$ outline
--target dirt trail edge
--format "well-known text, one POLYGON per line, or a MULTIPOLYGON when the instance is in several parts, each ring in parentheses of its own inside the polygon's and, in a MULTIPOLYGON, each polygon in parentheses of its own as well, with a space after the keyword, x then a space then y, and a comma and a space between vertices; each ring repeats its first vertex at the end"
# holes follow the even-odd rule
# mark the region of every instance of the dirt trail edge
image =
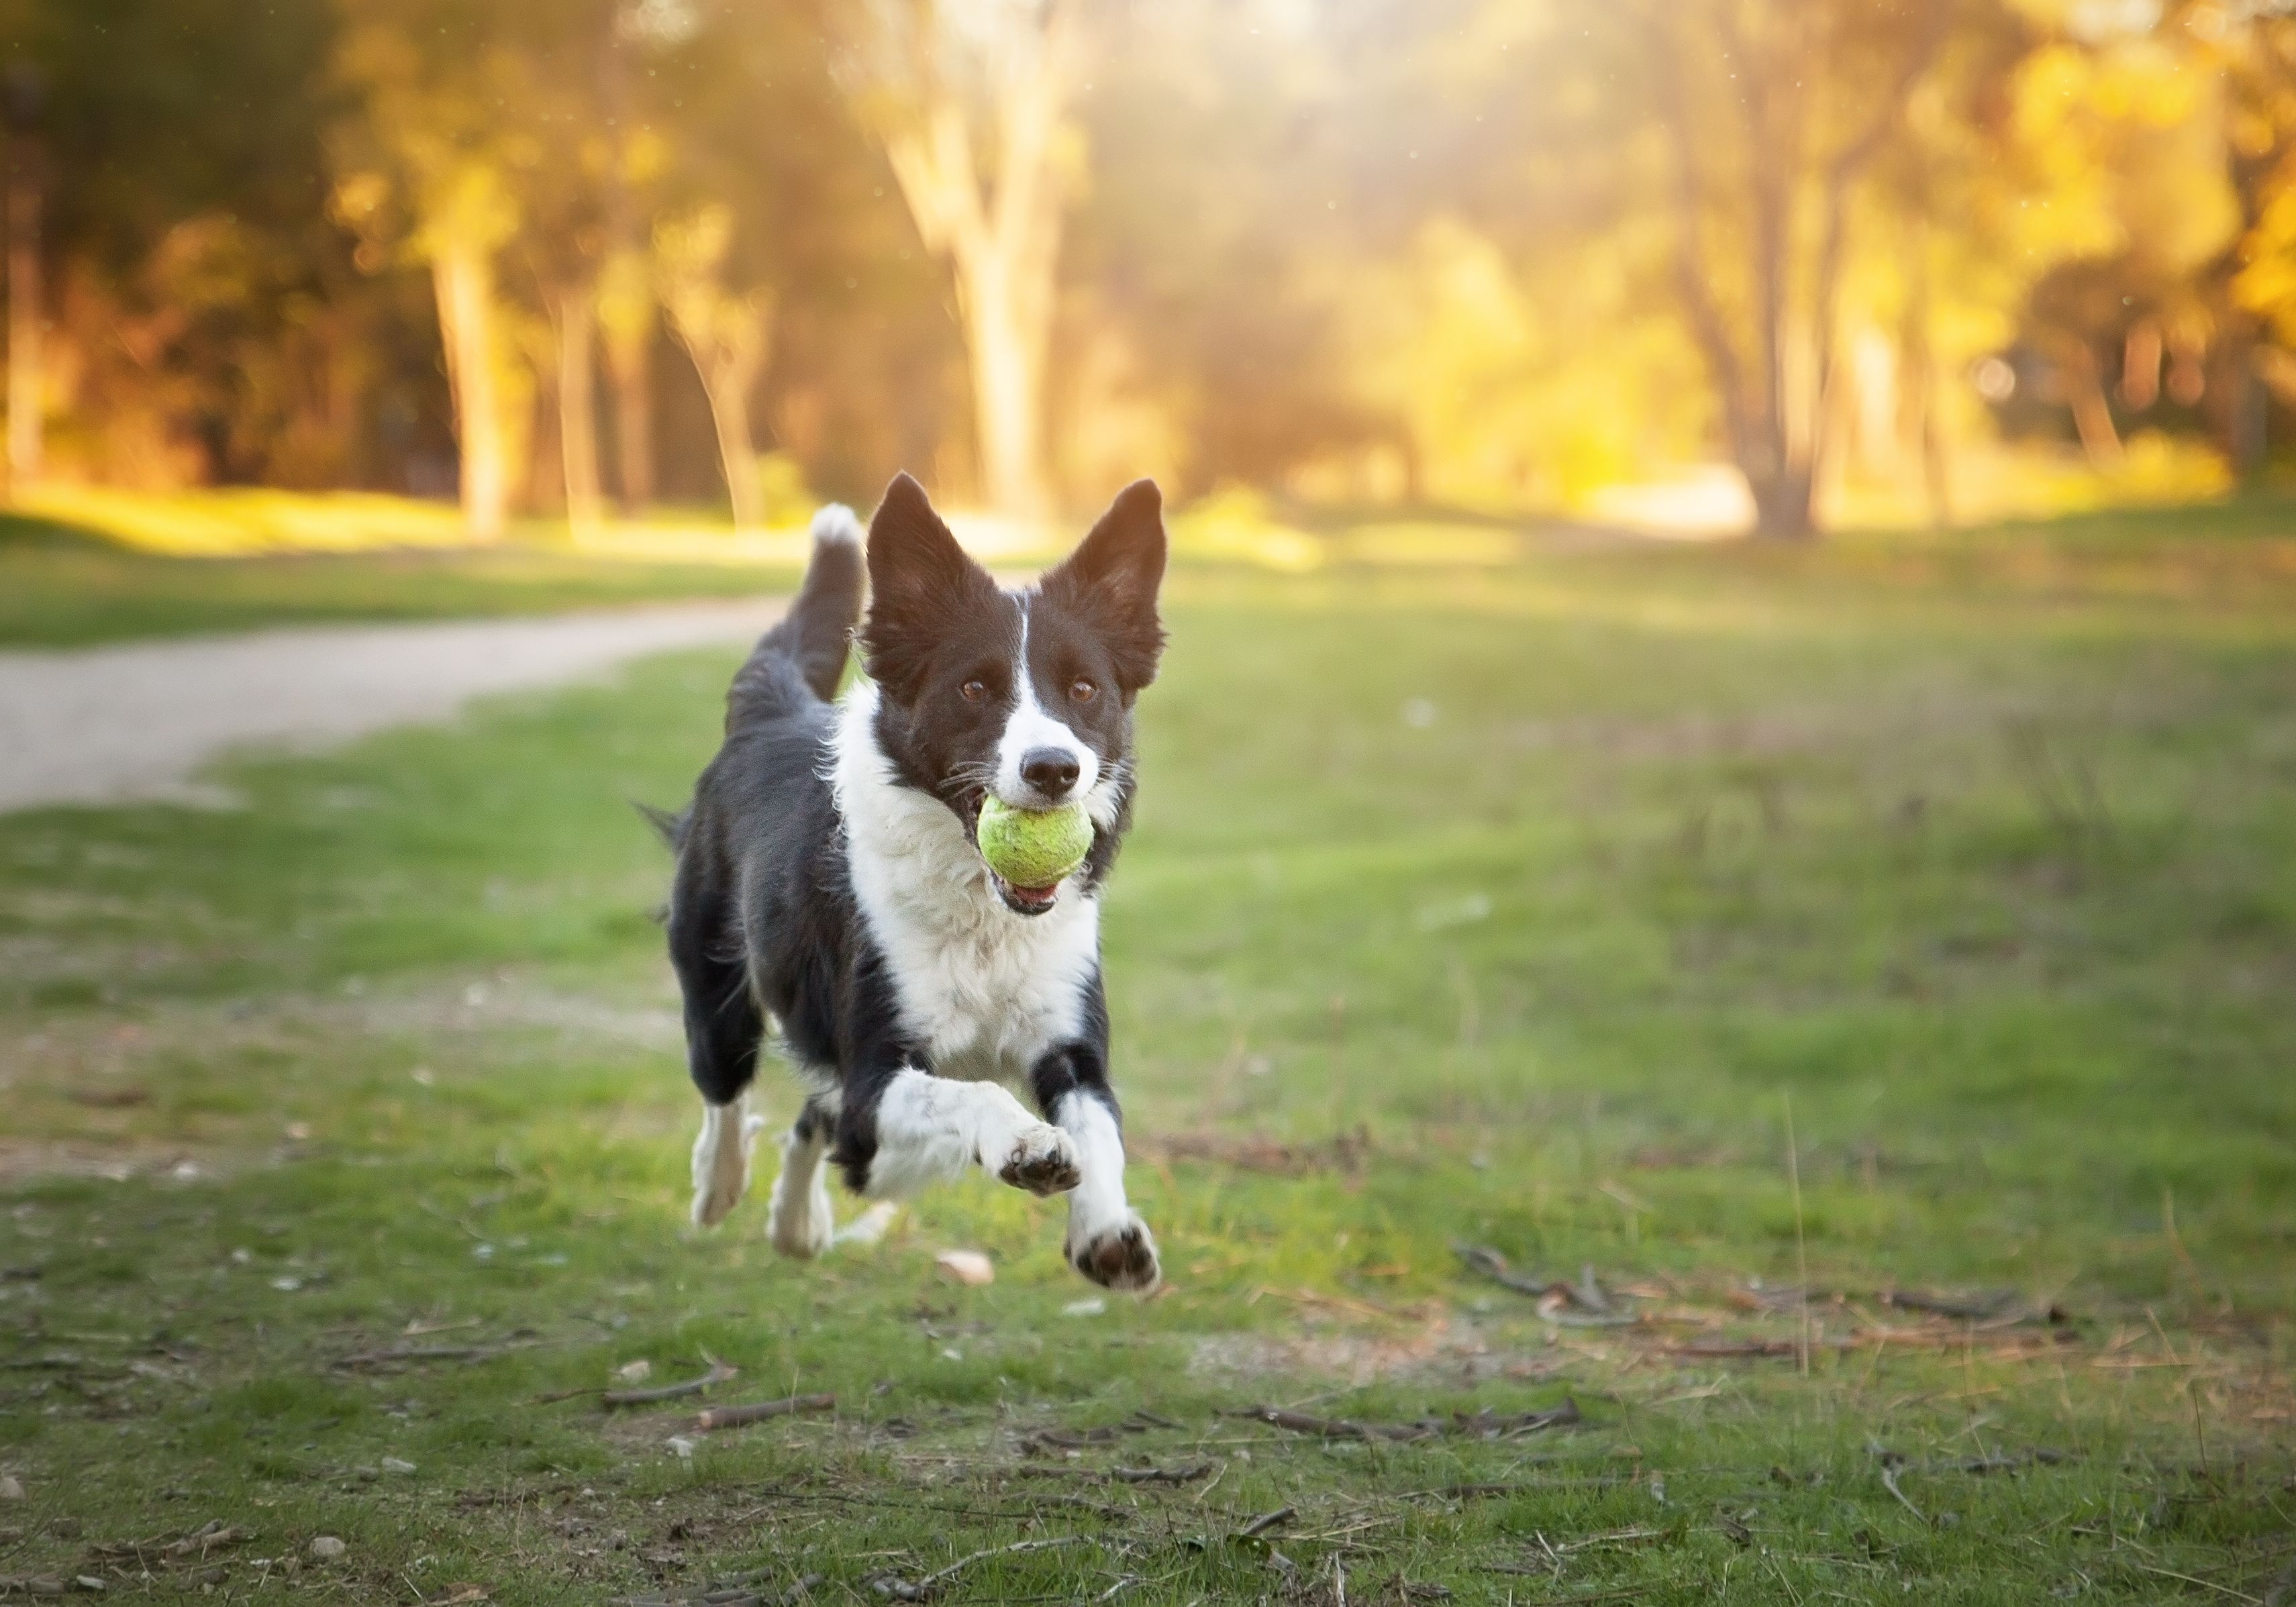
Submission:
POLYGON ((563 685, 654 652, 749 639, 779 618, 780 599, 543 617, 267 630, 239 635, 142 643, 66 652, 0 652, 0 810, 154 799, 213 807, 231 802, 228 792, 193 778, 216 758, 245 748, 320 749, 395 726, 448 719, 473 697, 563 685))

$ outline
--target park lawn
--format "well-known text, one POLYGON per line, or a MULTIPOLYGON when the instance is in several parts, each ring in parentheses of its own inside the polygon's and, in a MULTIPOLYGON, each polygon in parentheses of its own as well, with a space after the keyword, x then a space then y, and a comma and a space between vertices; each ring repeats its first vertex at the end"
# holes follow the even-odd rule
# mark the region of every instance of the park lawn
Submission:
POLYGON ((1135 1195, 1164 1246, 1165 1294, 1103 1300, 1060 1263, 1058 1208, 982 1182, 918 1201, 885 1242, 804 1267, 769 1254, 758 1194, 714 1235, 685 1226, 683 1177, 694 1114, 653 909, 667 867, 625 799, 674 800, 710 750, 728 655, 656 660, 610 686, 493 703, 461 724, 222 772, 244 809, 56 811, 0 818, 0 1576, 153 1593, 391 1602, 686 1600, 724 1580, 761 1601, 817 1601, 1891 1602, 2274 1601, 2296 1576, 2296 585, 2281 537, 2192 521, 1844 544, 1824 552, 1584 550, 1475 570, 1334 567, 1292 578, 1185 567, 1172 578, 1167 675, 1143 700, 1143 804, 1105 912, 1135 1195), (741 1369, 716 1402, 832 1394, 835 1409, 702 1434, 687 1402, 608 1412, 594 1394, 641 1359, 660 1385, 718 1358, 741 1369), (1457 1247, 1489 1247, 1537 1286, 1591 1275, 1626 1323, 1472 1272, 1457 1247), (955 1288, 933 1271, 942 1249, 987 1250, 996 1283, 955 1288), (1891 1292, 1969 1299, 1974 1318, 1884 1302, 1891 1292), (1240 1414, 1264 1405, 1332 1424, 1308 1432, 1240 1414))
POLYGON ((778 566, 611 562, 577 555, 537 532, 534 538, 488 547, 453 547, 189 559, 152 555, 46 520, 0 513, 0 648, 70 648, 117 640, 217 633, 262 627, 450 617, 531 614, 593 607, 755 594, 792 586, 797 571, 778 566))

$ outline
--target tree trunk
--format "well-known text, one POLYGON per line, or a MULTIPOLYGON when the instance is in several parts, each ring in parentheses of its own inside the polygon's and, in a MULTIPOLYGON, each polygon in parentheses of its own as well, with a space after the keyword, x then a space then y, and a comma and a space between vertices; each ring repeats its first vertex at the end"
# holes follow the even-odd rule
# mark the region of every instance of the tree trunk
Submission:
POLYGON ((557 299, 559 422, 567 513, 570 528, 578 534, 595 529, 602 512, 594 390, 594 297, 587 284, 567 289, 557 299))
POLYGON ((1042 372, 1050 315, 1049 287, 1043 287, 1037 305, 1021 305, 1030 299, 1015 282, 1013 265, 984 251, 959 260, 984 495, 990 507, 1021 518, 1040 516, 1050 504, 1043 450, 1042 372))
POLYGON ((992 46, 995 68, 993 170, 985 173, 979 163, 966 102, 961 94, 936 82, 910 86, 919 101, 914 118, 886 134, 886 153, 926 248, 953 263, 968 351, 983 496, 996 511, 1025 518, 1041 516, 1052 501, 1045 454, 1044 376, 1053 313, 1066 184, 1059 148, 1061 126, 1088 51, 1083 8, 1070 0, 1051 0, 1039 24, 1019 24, 992 46))
POLYGON ((637 516, 654 501, 653 410, 651 365, 653 327, 649 318, 641 328, 606 327, 603 345, 613 390, 617 480, 620 507, 626 515, 637 516))
POLYGON ((735 528, 740 530, 754 529, 763 525, 763 496, 750 418, 749 394, 762 366, 762 341, 755 351, 734 348, 706 354, 699 350, 693 352, 710 409, 735 528))
POLYGON ((442 249, 433 260, 434 282, 454 406, 460 463, 460 497, 469 535, 475 540, 494 541, 503 533, 508 487, 507 449, 495 344, 492 266, 485 251, 457 242, 442 249))
POLYGON ((1951 529, 1953 521, 1949 465, 1939 410, 1939 394, 1932 330, 1932 305, 1926 242, 1918 231, 1908 245, 1911 282, 1901 328, 1901 435, 1910 438, 1918 453, 1930 524, 1937 529, 1951 529))
POLYGON ((2124 457, 2123 442, 2112 419, 2095 357, 2086 340, 2070 340, 2062 344, 2062 366, 2078 436, 2093 467, 2108 471, 2119 467, 2124 457))
POLYGON ((41 198, 36 145, 20 130, 12 140, 12 161, 7 196, 8 365, 6 380, 7 460, 12 491, 19 493, 34 487, 43 473, 42 340, 44 312, 40 250, 41 198))
POLYGON ((1762 466, 1741 462, 1740 467, 1747 480, 1756 510, 1755 533, 1761 537, 1800 540, 1816 534, 1814 507, 1814 478, 1807 464, 1785 464, 1769 472, 1760 472, 1762 466))

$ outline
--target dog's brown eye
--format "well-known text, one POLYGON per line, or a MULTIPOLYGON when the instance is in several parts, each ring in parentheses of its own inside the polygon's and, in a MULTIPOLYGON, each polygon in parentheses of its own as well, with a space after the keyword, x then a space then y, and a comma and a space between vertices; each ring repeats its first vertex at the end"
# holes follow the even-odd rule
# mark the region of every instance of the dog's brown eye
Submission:
POLYGON ((1089 702, 1096 694, 1098 689, 1095 684, 1088 679, 1080 677, 1072 682, 1070 690, 1070 698, 1078 702, 1089 702))
POLYGON ((978 702, 986 697, 988 689, 985 683, 977 677, 964 682, 960 688, 962 696, 968 701, 978 702))

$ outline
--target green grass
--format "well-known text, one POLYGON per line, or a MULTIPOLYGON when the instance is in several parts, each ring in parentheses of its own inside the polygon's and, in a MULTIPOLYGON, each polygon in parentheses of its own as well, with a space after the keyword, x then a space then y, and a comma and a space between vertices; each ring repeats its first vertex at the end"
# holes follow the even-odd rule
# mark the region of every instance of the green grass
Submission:
MULTIPOLYGON (((2182 524, 1846 543, 1820 553, 1590 551, 1484 572, 1177 573, 1167 676, 1143 701, 1144 797, 1105 918, 1136 1199, 1163 1242, 1170 1293, 1072 1313, 1092 1291, 1060 1264, 1058 1209, 982 1183, 922 1200, 884 1244, 800 1267, 765 1248, 758 1198, 710 1237, 684 1226, 682 1178, 693 1117, 653 907, 666 866, 623 799, 675 799, 710 749, 728 657, 693 655, 324 757, 233 766, 243 811, 58 811, 0 819, 0 1465, 27 1494, 0 1506, 0 1577, 104 1577, 115 1593, 440 1603, 472 1584, 505 1604, 678 1595, 758 1570, 766 1600, 816 1574, 814 1600, 864 1602, 994 1546, 941 1586, 945 1601, 1456 1601, 2263 1602, 2296 1568, 2296 585, 2276 533, 2182 524), (742 1369, 723 1400, 833 1391, 837 1411, 704 1437, 673 1407, 610 1414, 582 1397, 639 1358, 660 1382, 698 1373, 708 1354, 742 1369), (1369 1423, 1548 1409, 1570 1398, 1584 1421, 1517 1439, 1320 1439, 1232 1415, 1263 1402, 1369 1423), (1453 1243, 1488 1244, 1542 1277, 1595 1273, 1644 1320, 1587 1327, 1464 1270, 1453 1243), (2011 1291, 2064 1320, 1971 1324, 1877 1304, 1883 1290, 2011 1291), (184 1536, 214 1520, 252 1532, 202 1558, 138 1562, 100 1547, 184 1536), (992 1287, 940 1283, 932 1254, 964 1245, 996 1259, 992 1287), (1177 1487, 1102 1480, 1108 1468, 1214 1466, 1177 1487), (352 1362, 391 1344, 483 1348, 478 1357, 352 1362)), ((205 613, 201 581, 136 578, 155 620, 324 612, 293 570, 205 613)))
POLYGON ((552 550, 541 543, 482 548, 183 560, 144 554, 45 521, 0 513, 0 647, 72 647, 119 639, 201 634, 279 625, 537 612, 685 598, 751 595, 792 586, 793 573, 742 566, 601 562, 552 550))

